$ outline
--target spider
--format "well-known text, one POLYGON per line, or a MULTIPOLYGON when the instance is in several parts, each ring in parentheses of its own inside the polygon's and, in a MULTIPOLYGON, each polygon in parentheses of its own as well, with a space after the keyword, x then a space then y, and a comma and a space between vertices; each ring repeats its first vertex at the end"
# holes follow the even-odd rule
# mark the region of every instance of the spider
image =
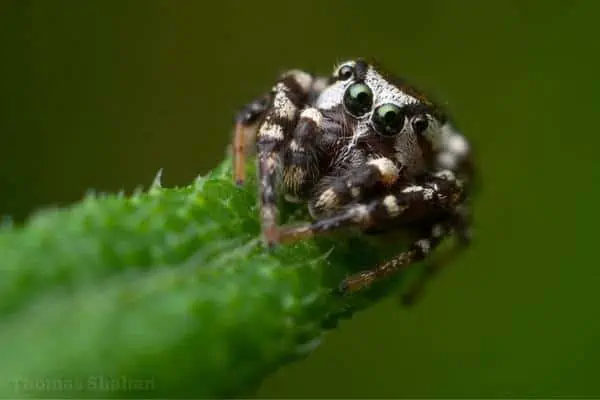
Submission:
POLYGON ((470 222, 468 204, 468 194, 473 171, 468 140, 455 129, 444 111, 421 92, 405 82, 386 74, 377 66, 362 59, 340 63, 330 77, 319 77, 300 70, 291 70, 283 74, 269 92, 243 107, 237 114, 233 141, 234 157, 234 180, 243 185, 247 148, 256 144, 262 233, 266 245, 291 242, 343 229, 356 228, 366 233, 402 229, 408 230, 414 239, 408 249, 379 265, 346 278, 338 289, 345 294, 357 292, 409 265, 426 257, 446 236, 455 233, 463 244, 468 242, 470 222), (290 202, 306 202, 314 221, 291 226, 278 226, 277 199, 280 190, 290 202))

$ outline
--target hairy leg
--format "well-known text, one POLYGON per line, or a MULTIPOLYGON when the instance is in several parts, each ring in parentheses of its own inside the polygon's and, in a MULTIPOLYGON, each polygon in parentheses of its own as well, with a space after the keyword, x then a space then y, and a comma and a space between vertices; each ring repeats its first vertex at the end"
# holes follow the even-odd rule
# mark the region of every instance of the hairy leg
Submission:
POLYGON ((351 294, 367 288, 379 281, 381 281, 394 275, 399 271, 414 263, 422 260, 428 256, 441 242, 451 231, 451 226, 447 223, 441 223, 434 224, 428 229, 428 233, 424 234, 412 243, 409 249, 395 256, 389 260, 368 270, 362 271, 347 278, 341 283, 338 289, 339 293, 344 294, 351 294))
POLYGON ((406 292, 402 294, 401 298, 403 305, 410 306, 415 304, 421 297, 428 283, 437 276, 437 275, 444 266, 450 263, 452 259, 459 255, 470 244, 471 238, 471 217, 467 201, 457 206, 450 218, 449 225, 452 229, 452 233, 457 237, 457 243, 439 259, 425 265, 423 270, 416 281, 412 283, 406 292))
POLYGON ((311 75, 301 71, 290 71, 273 87, 273 101, 264 118, 258 127, 257 138, 257 147, 258 169, 262 231, 266 244, 272 246, 279 241, 277 196, 276 191, 278 174, 282 169, 283 165, 281 153, 285 143, 290 141, 296 125, 300 111, 304 108, 313 88, 314 80, 311 75))
POLYGON ((386 157, 377 157, 368 160, 349 170, 341 176, 333 176, 325 177, 316 194, 310 203, 311 213, 316 216, 330 215, 337 211, 342 207, 354 202, 359 202, 368 197, 377 188, 385 187, 389 188, 396 183, 400 175, 401 167, 386 157))
POLYGON ((284 153, 283 185, 285 189, 286 197, 288 201, 297 202, 307 197, 316 180, 318 179, 320 174, 319 165, 319 154, 322 150, 319 146, 319 142, 322 136, 323 115, 318 109, 310 107, 303 110, 301 114, 298 122, 292 134, 291 140, 287 143, 284 153))
MULTIPOLYGON (((341 208, 334 213, 314 222, 281 228, 280 241, 285 242, 291 242, 314 236, 354 227, 362 230, 383 227, 391 223, 397 224, 412 224, 451 213, 463 200, 463 184, 454 178, 451 172, 445 171, 437 176, 432 176, 425 182, 415 185, 397 185, 393 187, 383 196, 364 202, 351 203, 341 208)), ((329 204, 334 201, 328 200, 329 204)))
MULTIPOLYGON (((282 98, 276 100, 277 90, 277 84, 271 91, 255 99, 240 109, 235 116, 235 125, 233 139, 234 180, 240 185, 244 183, 245 179, 245 172, 246 158, 249 148, 252 148, 255 142, 259 125, 271 108, 278 107, 282 113, 291 111, 286 105, 281 103, 282 98)), ((325 86, 326 79, 321 77, 315 78, 310 74, 299 70, 290 70, 280 76, 278 83, 284 85, 297 93, 296 99, 301 106, 314 100, 325 86)))
POLYGON ((268 109, 271 99, 270 93, 252 101, 246 105, 236 114, 235 121, 235 126, 233 140, 233 155, 234 165, 233 172, 235 181, 239 185, 243 184, 245 180, 245 168, 247 147, 254 143, 257 129, 259 123, 268 109))

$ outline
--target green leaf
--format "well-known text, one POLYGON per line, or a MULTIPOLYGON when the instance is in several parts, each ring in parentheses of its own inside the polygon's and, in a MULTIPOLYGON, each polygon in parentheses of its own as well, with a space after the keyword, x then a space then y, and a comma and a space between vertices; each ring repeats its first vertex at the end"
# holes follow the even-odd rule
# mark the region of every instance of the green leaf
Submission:
MULTIPOLYGON (((247 394, 272 370, 311 351, 320 341, 325 326, 332 327, 339 317, 373 302, 384 291, 343 299, 331 292, 348 272, 368 267, 386 255, 385 245, 352 234, 282 246, 266 251, 260 240, 255 181, 240 189, 232 183, 229 159, 211 173, 182 188, 162 188, 159 174, 149 190, 132 196, 93 194, 67 209, 41 211, 21 226, 8 226, 0 232, 0 396, 117 397, 223 397, 247 394)), ((301 209, 286 209, 286 221, 308 218, 301 209)))

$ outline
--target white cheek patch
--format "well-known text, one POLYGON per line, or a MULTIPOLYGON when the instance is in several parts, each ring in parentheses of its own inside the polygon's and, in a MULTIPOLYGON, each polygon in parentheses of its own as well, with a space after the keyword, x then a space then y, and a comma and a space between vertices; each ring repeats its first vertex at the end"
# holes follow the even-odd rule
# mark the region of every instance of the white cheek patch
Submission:
POLYGON ((326 88, 320 95, 316 102, 316 107, 320 109, 328 110, 333 108, 343 103, 343 97, 346 87, 346 83, 341 81, 333 84, 326 88))

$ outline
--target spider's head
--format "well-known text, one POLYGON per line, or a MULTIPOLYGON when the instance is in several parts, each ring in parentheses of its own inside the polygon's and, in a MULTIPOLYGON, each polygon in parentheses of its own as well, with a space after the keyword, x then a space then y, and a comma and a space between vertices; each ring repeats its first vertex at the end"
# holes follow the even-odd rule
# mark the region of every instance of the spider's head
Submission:
POLYGON ((438 108, 421 93, 401 80, 395 79, 381 72, 380 68, 359 59, 345 62, 335 68, 329 85, 321 94, 317 102, 317 107, 323 110, 334 110, 344 113, 353 123, 351 146, 362 141, 377 141, 388 144, 393 147, 393 152, 397 160, 408 167, 422 165, 425 156, 423 146, 434 148, 439 140, 439 133, 446 119, 438 108))

